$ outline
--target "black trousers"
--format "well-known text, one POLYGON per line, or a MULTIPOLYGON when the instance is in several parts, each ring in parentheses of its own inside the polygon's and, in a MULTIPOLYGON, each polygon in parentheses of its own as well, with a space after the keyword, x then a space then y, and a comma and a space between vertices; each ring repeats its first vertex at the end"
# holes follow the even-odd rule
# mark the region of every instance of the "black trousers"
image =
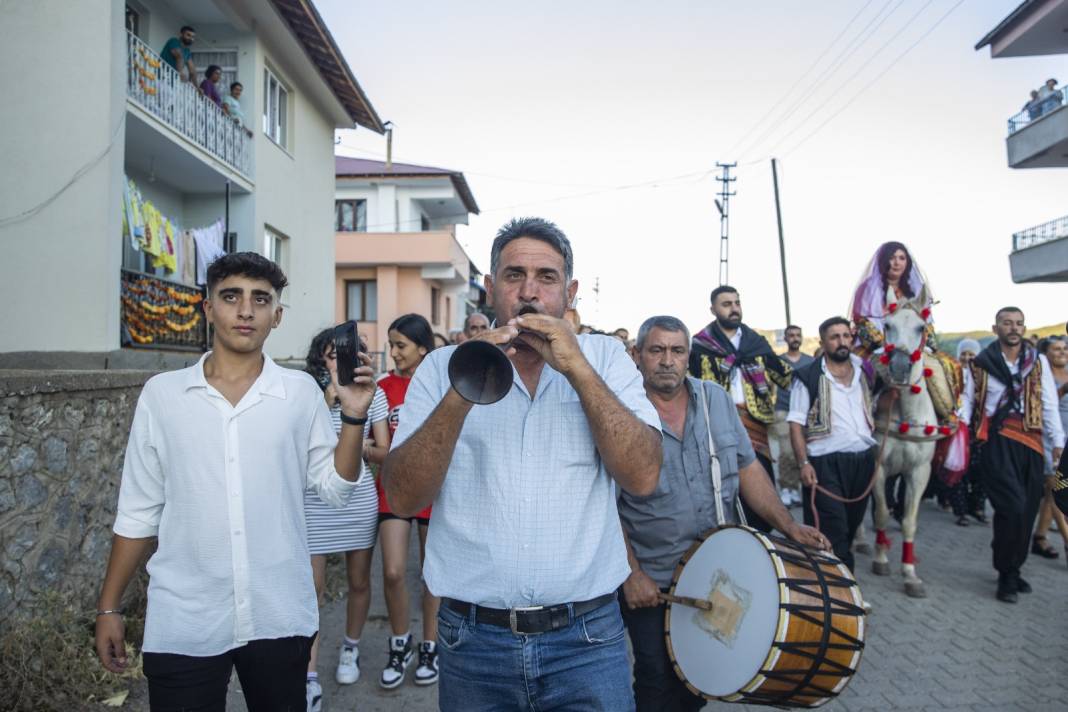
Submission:
MULTIPOLYGON (((833 453, 809 458, 816 472, 819 485, 841 497, 851 499, 860 496, 868 486, 875 467, 876 452, 874 448, 857 453, 833 453)), ((854 560, 851 550, 852 541, 867 509, 868 497, 854 503, 841 503, 817 490, 815 504, 819 517, 819 530, 830 540, 835 554, 852 571, 854 567, 854 560)), ((810 504, 811 488, 803 486, 804 510, 804 522, 811 527, 816 523, 810 504)))
POLYGON ((674 671, 667 653, 664 623, 666 606, 662 604, 655 607, 641 608, 630 610, 621 597, 621 608, 624 622, 631 640, 634 658, 634 690, 637 712, 687 712, 705 707, 705 700, 689 691, 674 671))
POLYGON ((992 547, 994 568, 1002 575, 1017 575, 1029 552, 1031 534, 1043 494, 1044 461, 1042 455, 1027 446, 996 433, 984 444, 981 459, 983 486, 994 510, 992 547))
MULTIPOLYGON (((749 506, 744 500, 744 498, 740 498, 742 506, 748 525, 763 532, 767 533, 772 531, 772 526, 768 523, 753 510, 749 506)), ((756 459, 763 466, 771 481, 773 488, 775 485, 774 472, 770 458, 760 453, 756 453, 756 459)))
POLYGON ((314 636, 250 641, 245 645, 217 656, 201 657, 164 653, 143 653, 143 668, 148 681, 150 709, 154 712, 225 712, 227 690, 232 670, 236 668, 249 712, 303 712, 306 708, 305 688, 307 668, 314 636))

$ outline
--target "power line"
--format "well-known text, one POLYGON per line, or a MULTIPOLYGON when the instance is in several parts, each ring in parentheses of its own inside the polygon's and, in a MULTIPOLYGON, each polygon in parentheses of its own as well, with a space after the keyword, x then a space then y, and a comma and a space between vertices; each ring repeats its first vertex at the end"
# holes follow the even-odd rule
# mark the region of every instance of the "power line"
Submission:
POLYGON ((837 86, 827 99, 821 103, 803 119, 785 134, 777 139, 780 144, 793 135, 810 120, 826 107, 840 91, 857 77, 891 44, 926 11, 929 6, 933 4, 934 0, 929 0, 915 13, 851 75, 837 86))
POLYGON ((742 153, 743 157, 751 153, 767 138, 789 119, 852 58, 852 56, 864 46, 885 22, 889 19, 904 2, 904 0, 898 0, 885 16, 884 12, 895 0, 888 0, 832 62, 816 79, 808 89, 775 121, 742 153))
POLYGON ((742 145, 772 114, 776 108, 786 101, 798 86, 807 78, 834 46, 845 34, 853 24, 875 0, 868 0, 858 12, 854 15, 801 76, 793 83, 785 94, 769 108, 767 112, 740 138, 731 147, 725 155, 734 155, 736 149, 742 145))
POLYGON ((841 107, 833 113, 800 141, 782 155, 787 155, 797 150, 835 118, 842 113, 916 47, 936 29, 965 1, 959 0, 954 5, 885 68, 870 81, 862 87, 841 107))

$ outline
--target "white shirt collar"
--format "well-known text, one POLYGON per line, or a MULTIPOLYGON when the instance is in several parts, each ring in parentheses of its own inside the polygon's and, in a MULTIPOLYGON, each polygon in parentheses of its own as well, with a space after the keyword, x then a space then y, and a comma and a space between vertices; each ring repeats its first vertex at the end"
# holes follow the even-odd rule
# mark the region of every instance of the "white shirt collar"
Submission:
MULTIPOLYGON (((249 390, 264 395, 268 395, 282 399, 286 399, 286 392, 282 377, 281 368, 267 354, 263 354, 263 367, 261 373, 249 390)), ((198 362, 187 370, 187 377, 183 389, 203 388, 207 389, 209 385, 204 374, 204 364, 212 352, 209 351, 202 355, 198 362)))

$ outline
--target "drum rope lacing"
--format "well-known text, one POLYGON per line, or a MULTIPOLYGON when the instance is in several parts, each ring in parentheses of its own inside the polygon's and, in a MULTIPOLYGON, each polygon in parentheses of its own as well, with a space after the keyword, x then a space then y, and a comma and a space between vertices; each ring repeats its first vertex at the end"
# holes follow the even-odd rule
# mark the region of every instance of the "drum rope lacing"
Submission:
POLYGON ((837 692, 813 683, 815 676, 848 677, 855 673, 855 669, 825 658, 827 650, 863 650, 865 642, 832 626, 833 615, 850 615, 862 617, 865 613, 863 607, 832 599, 828 590, 831 586, 849 589, 856 583, 847 577, 824 571, 821 564, 840 565, 836 560, 823 556, 816 557, 804 547, 798 547, 784 539, 768 536, 772 541, 777 540, 801 551, 803 558, 776 547, 776 553, 786 562, 799 565, 808 563, 815 573, 817 580, 782 577, 777 580, 792 590, 823 601, 822 605, 781 604, 782 608, 802 619, 822 628, 821 641, 810 643, 775 643, 781 652, 807 658, 820 663, 819 667, 790 670, 760 670, 760 674, 771 680, 790 683, 798 675, 802 676, 792 690, 770 693, 742 693, 745 698, 772 704, 788 700, 796 696, 837 696, 837 692), (830 643, 831 631, 846 643, 830 643), (818 594, 806 589, 813 585, 819 588, 818 594), (823 620, 810 613, 823 612, 823 620), (825 671, 823 665, 832 668, 825 671), (815 652, 808 651, 815 646, 815 652))

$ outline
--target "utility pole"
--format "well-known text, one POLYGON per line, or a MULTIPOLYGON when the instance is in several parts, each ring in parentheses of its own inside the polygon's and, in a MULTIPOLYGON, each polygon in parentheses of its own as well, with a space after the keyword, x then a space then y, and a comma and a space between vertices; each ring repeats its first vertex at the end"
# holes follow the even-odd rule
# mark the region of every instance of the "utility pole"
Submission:
POLYGON ((778 230, 780 257, 786 321, 787 326, 792 323, 787 275, 785 250, 778 181, 777 174, 777 159, 772 158, 771 162, 778 230))
POLYGON ((720 214, 720 225, 721 229, 720 238, 719 281, 720 286, 728 283, 729 230, 729 198, 736 194, 731 189, 731 184, 738 179, 730 177, 730 170, 737 166, 736 162, 726 164, 717 162, 716 167, 722 169, 722 175, 715 179, 721 183, 719 198, 714 202, 720 214))

